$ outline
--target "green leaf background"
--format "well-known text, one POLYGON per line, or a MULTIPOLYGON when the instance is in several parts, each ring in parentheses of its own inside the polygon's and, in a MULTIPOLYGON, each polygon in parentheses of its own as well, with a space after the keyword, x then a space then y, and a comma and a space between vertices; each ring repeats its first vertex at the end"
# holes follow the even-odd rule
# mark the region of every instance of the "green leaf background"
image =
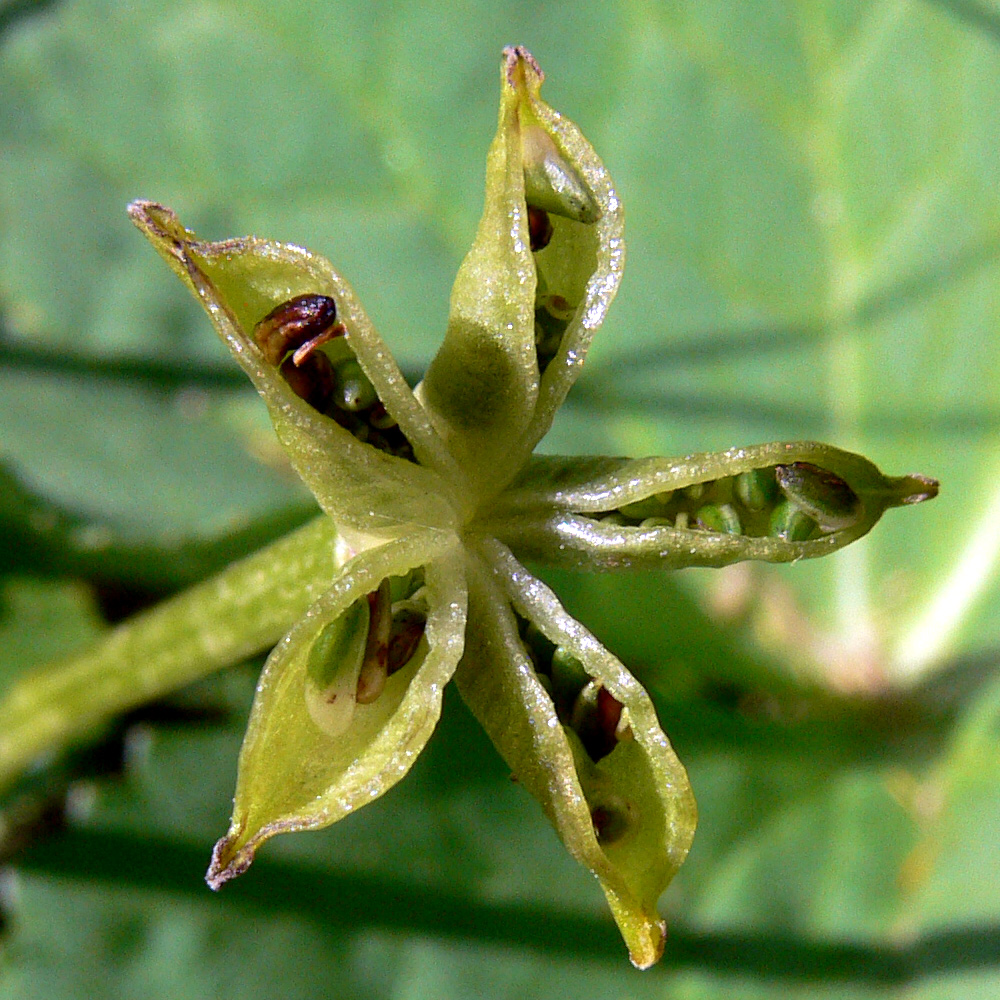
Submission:
POLYGON ((585 2, 414 3, 0 1, 0 679, 83 642, 111 618, 203 575, 309 515, 310 501, 284 463, 260 407, 193 302, 127 223, 123 205, 135 196, 160 199, 209 239, 251 232, 307 245, 329 256, 352 282, 406 370, 418 378, 443 333, 450 282, 480 213, 484 153, 493 130, 500 46, 527 44, 547 71, 545 98, 580 124, 614 174, 627 210, 630 257, 622 290, 582 378, 543 448, 566 453, 671 454, 781 438, 813 437, 865 453, 888 472, 938 475, 943 495, 932 504, 891 514, 865 542, 814 565, 615 577, 548 573, 566 603, 646 680, 698 794, 702 819, 690 860, 661 903, 672 928, 663 965, 644 975, 630 969, 596 885, 571 860, 453 695, 426 755, 392 794, 329 831, 274 842, 249 875, 216 896, 200 882, 212 841, 225 829, 240 739, 258 664, 237 668, 111 726, 89 745, 29 776, 4 811, 0 997, 270 996, 435 997, 995 997, 1000 991, 1000 605, 995 576, 1000 553, 1000 350, 1000 7, 988 0, 585 2))

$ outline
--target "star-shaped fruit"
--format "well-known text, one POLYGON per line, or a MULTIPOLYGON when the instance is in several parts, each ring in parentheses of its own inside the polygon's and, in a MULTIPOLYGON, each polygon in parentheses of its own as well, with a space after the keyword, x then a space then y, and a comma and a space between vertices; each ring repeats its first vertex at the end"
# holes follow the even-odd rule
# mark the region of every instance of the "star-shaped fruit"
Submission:
MULTIPOLYGON (((618 659, 564 609, 554 592, 525 567, 525 560, 596 570, 721 566, 750 558, 782 563, 829 554, 867 533, 887 508, 932 497, 938 484, 921 476, 886 478, 866 459, 817 443, 777 443, 672 459, 534 456, 576 377, 619 286, 624 262, 622 207, 608 173, 577 127, 540 100, 543 73, 527 50, 511 47, 502 54, 499 126, 488 155, 484 214, 455 282, 445 340, 417 389, 411 389, 347 283, 324 258, 296 246, 251 237, 206 243, 184 228, 170 209, 142 200, 129 207, 132 219, 204 305, 218 331, 267 404, 280 441, 324 513, 317 521, 201 590, 199 614, 207 615, 266 593, 268 628, 287 627, 263 668, 242 750, 231 827, 215 848, 207 878, 213 889, 245 871, 264 842, 275 834, 326 827, 381 795, 405 775, 435 729, 445 685, 452 679, 523 787, 537 798, 570 853, 598 877, 636 966, 648 967, 661 955, 665 928, 655 904, 688 853, 696 823, 695 798, 646 692, 618 659)), ((127 653, 134 659, 156 639, 148 636, 127 653)), ((246 653, 228 638, 219 648, 246 653)))

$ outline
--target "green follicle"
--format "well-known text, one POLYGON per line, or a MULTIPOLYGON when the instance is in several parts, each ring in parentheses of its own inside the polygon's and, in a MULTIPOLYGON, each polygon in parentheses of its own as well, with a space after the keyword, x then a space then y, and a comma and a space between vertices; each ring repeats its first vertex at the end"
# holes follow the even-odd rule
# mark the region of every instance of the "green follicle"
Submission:
POLYGON ((697 817, 689 782, 640 684, 578 624, 522 561, 549 558, 589 570, 724 564, 747 557, 783 561, 830 552, 862 535, 886 508, 929 498, 938 484, 921 476, 885 477, 865 459, 815 442, 775 443, 674 459, 529 458, 569 391, 621 280, 624 253, 621 208, 613 183, 582 134, 538 96, 543 74, 529 52, 505 49, 498 130, 488 156, 484 215, 454 284, 445 341, 413 393, 346 282, 322 257, 298 247, 249 237, 210 244, 185 230, 171 210, 147 201, 130 206, 131 217, 208 310, 219 333, 266 400, 289 458, 323 507, 325 532, 306 532, 239 567, 101 641, 97 651, 58 669, 54 689, 45 678, 14 690, 0 735, 7 775, 64 745, 83 728, 71 717, 82 706, 88 724, 137 701, 160 693, 281 639, 264 668, 242 753, 232 825, 215 850, 207 879, 214 889, 245 870, 262 842, 279 832, 326 827, 398 782, 430 737, 450 678, 576 856, 598 876, 637 967, 649 967, 662 953, 664 928, 655 903, 687 854, 697 817), (319 287, 330 295, 291 295, 319 287), (512 608, 525 614, 515 631, 512 608))
POLYGON ((807 462, 796 462, 789 465, 776 466, 776 480, 782 492, 791 503, 808 515, 825 531, 839 530, 854 525, 862 517, 863 507, 860 499, 845 481, 831 472, 807 462))

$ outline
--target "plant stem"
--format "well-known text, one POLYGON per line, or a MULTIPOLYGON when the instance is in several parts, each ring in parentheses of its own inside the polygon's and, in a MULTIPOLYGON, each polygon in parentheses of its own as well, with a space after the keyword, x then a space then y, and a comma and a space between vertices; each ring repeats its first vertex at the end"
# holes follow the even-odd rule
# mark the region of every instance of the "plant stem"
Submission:
POLYGON ((126 710, 160 696, 273 645, 329 586, 341 563, 333 521, 322 516, 214 576, 118 626, 85 651, 29 672, 9 689, 0 703, 0 790, 41 756, 56 753, 85 731, 126 710))

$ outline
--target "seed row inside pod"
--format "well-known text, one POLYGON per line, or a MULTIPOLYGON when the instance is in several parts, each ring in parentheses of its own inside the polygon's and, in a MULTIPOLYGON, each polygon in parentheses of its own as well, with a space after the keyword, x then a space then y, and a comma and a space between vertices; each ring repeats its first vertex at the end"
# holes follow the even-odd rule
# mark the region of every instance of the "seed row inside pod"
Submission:
POLYGON ((294 392, 315 409, 333 419, 358 439, 378 449, 414 462, 413 449, 396 422, 388 413, 358 362, 345 337, 346 327, 337 320, 336 302, 330 296, 307 294, 298 296, 280 304, 256 324, 253 337, 266 359, 277 367, 294 392))
POLYGON ((598 204, 586 182, 557 147, 555 142, 539 124, 527 123, 522 134, 524 177, 530 241, 536 265, 535 328, 536 356, 542 373, 558 352, 565 332, 580 303, 583 293, 576 267, 567 266, 569 261, 579 259, 581 247, 586 249, 588 240, 580 240, 580 230, 591 228, 601 215, 598 204))
POLYGON ((382 695, 389 677, 408 665, 417 654, 425 630, 427 611, 422 574, 415 571, 405 576, 384 579, 376 590, 355 601, 334 621, 324 627, 312 644, 307 661, 305 695, 308 711, 314 722, 329 735, 336 736, 349 729, 357 705, 373 704, 382 695))
POLYGON ((847 482, 830 471, 805 461, 753 469, 734 476, 658 493, 597 516, 601 522, 628 527, 666 527, 758 537, 773 537, 796 542, 806 541, 856 524, 863 515, 863 503, 847 482))
POLYGON ((522 644, 534 667, 539 681, 552 700, 557 716, 569 740, 598 840, 603 846, 619 841, 629 830, 635 811, 627 800, 615 791, 611 779, 594 766, 613 752, 620 741, 632 738, 627 710, 599 680, 590 676, 581 661, 564 648, 551 642, 533 624, 519 617, 518 623, 522 644))

